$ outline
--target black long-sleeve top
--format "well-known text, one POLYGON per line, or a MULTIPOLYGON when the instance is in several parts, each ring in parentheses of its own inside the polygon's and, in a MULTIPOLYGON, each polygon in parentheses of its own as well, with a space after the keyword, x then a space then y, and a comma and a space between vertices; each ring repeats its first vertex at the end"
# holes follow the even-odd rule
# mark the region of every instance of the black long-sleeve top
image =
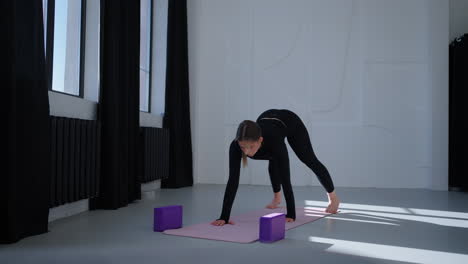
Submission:
MULTIPOLYGON (((289 178, 290 174, 289 160, 287 148, 285 142, 285 138, 287 134, 287 128, 279 121, 261 121, 257 121, 262 131, 263 142, 261 146, 254 156, 248 158, 259 160, 274 160, 277 164, 281 175, 289 178)), ((229 177, 225 192, 223 203, 223 207, 220 219, 228 223, 230 216, 231 210, 237 191, 239 183, 241 161, 242 157, 242 151, 236 140, 233 140, 230 145, 229 152, 229 177)), ((294 198, 287 200, 287 217, 295 219, 295 207, 294 198)))

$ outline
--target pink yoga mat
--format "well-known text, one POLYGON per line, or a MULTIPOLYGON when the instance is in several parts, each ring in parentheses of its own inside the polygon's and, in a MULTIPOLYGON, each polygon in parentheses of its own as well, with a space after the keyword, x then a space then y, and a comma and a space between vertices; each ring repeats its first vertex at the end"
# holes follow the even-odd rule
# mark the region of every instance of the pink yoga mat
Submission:
MULTIPOLYGON (((235 225, 213 226, 210 222, 193 225, 176 229, 167 230, 163 232, 164 234, 198 238, 224 241, 242 243, 249 243, 254 242, 259 239, 259 220, 261 216, 273 213, 286 213, 286 208, 282 207, 275 209, 263 209, 236 216, 232 216, 230 220, 234 221, 235 225)), ((330 214, 324 212, 325 208, 315 208, 308 207, 304 208, 296 208, 296 221, 290 223, 286 223, 286 230, 308 223, 329 215, 330 214)))

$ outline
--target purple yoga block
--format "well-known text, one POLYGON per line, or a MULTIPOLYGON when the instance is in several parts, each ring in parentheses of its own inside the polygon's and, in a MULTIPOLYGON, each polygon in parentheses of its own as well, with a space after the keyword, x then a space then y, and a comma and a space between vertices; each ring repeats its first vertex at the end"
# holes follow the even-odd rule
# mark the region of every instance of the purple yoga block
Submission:
POLYGON ((285 235, 285 213, 273 213, 272 214, 264 215, 260 219, 259 241, 268 243, 273 242, 284 239, 285 235))
POLYGON ((163 232, 164 230, 182 228, 182 205, 176 205, 174 206, 169 206, 154 208, 154 232, 163 232))

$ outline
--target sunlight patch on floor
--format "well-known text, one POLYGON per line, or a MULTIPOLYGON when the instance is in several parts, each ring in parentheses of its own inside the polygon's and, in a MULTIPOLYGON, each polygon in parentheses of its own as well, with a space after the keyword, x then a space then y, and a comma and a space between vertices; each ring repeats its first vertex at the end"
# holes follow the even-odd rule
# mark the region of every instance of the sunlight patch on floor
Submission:
MULTIPOLYGON (((384 222, 380 221, 376 221, 364 220, 348 218, 338 217, 332 216, 328 216, 325 218, 330 219, 340 220, 347 221, 364 223, 379 224, 390 225, 399 226, 399 224, 393 223, 384 222)), ((318 217, 322 217, 324 215, 309 213, 306 212, 305 215, 308 216, 318 217)))
MULTIPOLYGON (((395 220, 403 220, 416 221, 450 227, 455 227, 468 228, 468 213, 436 210, 419 209, 411 208, 406 208, 383 206, 343 203, 341 203, 340 206, 339 213, 343 213, 365 215, 377 217, 390 221, 395 220)), ((305 206, 316 206, 324 208, 329 204, 326 202, 305 200, 305 206)))
POLYGON ((433 264, 448 263, 452 264, 461 263, 468 263, 468 255, 447 252, 413 248, 386 245, 351 241, 318 237, 312 236, 308 238, 310 242, 330 244, 332 245, 325 251, 335 253, 381 259, 414 263, 435 263, 433 264))

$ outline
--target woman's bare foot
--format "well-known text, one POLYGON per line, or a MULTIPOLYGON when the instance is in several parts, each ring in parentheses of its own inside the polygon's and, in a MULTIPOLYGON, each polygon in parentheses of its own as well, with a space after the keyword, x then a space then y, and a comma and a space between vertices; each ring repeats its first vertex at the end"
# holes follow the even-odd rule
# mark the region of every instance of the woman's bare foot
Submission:
POLYGON ((286 218, 286 222, 294 222, 295 220, 291 218, 286 218))
MULTIPOLYGON (((216 220, 211 223, 211 225, 218 226, 222 226, 226 224, 225 220, 218 219, 220 220, 216 220)), ((231 225, 232 225, 236 224, 232 221, 229 221, 230 226, 231 225)))
POLYGON ((278 193, 274 193, 274 197, 271 203, 266 206, 266 208, 270 209, 274 209, 280 207, 278 206, 281 202, 281 194, 279 191, 278 193))
POLYGON ((328 193, 329 203, 325 211, 325 212, 333 214, 336 214, 338 211, 339 206, 340 202, 340 201, 335 192, 334 190, 332 193, 328 193))
POLYGON ((266 206, 266 208, 271 209, 275 209, 280 207, 278 205, 282 202, 278 201, 275 201, 275 198, 271 203, 266 206))

